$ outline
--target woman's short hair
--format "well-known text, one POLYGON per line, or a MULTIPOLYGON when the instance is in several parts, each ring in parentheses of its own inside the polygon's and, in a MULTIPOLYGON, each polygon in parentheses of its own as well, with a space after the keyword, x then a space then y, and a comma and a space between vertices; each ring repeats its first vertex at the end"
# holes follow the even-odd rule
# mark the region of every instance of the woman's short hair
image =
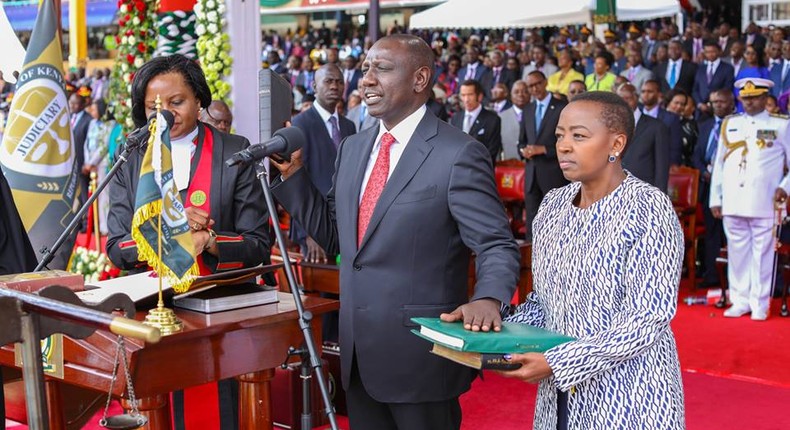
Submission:
POLYGON ((199 65, 185 56, 180 54, 153 58, 139 68, 133 79, 131 91, 132 107, 132 117, 137 128, 145 125, 147 121, 145 113, 145 94, 147 86, 151 79, 159 75, 169 73, 179 73, 184 79, 186 83, 192 90, 195 96, 199 100, 201 108, 207 108, 211 102, 211 93, 203 72, 199 65))
POLYGON ((578 94, 574 97, 571 104, 575 104, 581 102, 591 102, 601 105, 601 121, 611 133, 625 133, 629 142, 633 134, 635 128, 634 113, 626 102, 616 94, 608 91, 595 91, 578 94))

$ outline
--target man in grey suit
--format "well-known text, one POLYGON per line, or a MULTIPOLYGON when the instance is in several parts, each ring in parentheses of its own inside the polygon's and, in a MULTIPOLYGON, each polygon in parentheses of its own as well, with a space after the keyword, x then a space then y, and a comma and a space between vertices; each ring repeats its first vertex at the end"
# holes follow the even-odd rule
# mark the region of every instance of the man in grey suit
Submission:
POLYGON ((524 110, 530 102, 530 96, 527 89, 526 83, 521 80, 517 80, 513 85, 510 93, 511 97, 512 106, 499 113, 501 121, 501 136, 503 159, 520 159, 518 144, 521 129, 524 110))
POLYGON ((362 90, 371 115, 380 119, 380 125, 346 138, 338 151, 334 184, 325 200, 311 184, 295 151, 289 163, 274 163, 283 175, 273 186, 276 198, 329 253, 341 253, 340 280, 340 337, 342 380, 345 387, 351 428, 358 429, 458 429, 462 420, 458 396, 468 390, 477 372, 429 353, 430 344, 410 333, 413 317, 441 317, 446 321, 462 321, 467 330, 496 330, 501 326, 500 305, 510 301, 518 278, 518 250, 497 192, 487 149, 477 140, 428 113, 425 104, 431 90, 434 56, 429 46, 417 36, 398 34, 379 39, 371 48, 363 64, 362 90), (467 297, 469 251, 475 252, 477 280, 473 297, 467 297))
POLYGON ((641 88, 643 83, 650 79, 654 79, 654 73, 645 66, 644 67, 642 55, 639 51, 631 50, 628 55, 628 68, 624 70, 620 74, 620 76, 624 77, 637 88, 641 88))
POLYGON ((355 128, 358 132, 378 125, 378 119, 370 115, 369 115, 366 103, 365 103, 364 99, 360 104, 350 109, 347 114, 346 117, 354 123, 355 128))
POLYGON ((545 45, 534 45, 531 50, 532 61, 524 66, 522 74, 522 80, 526 81, 529 74, 534 71, 540 71, 547 77, 557 72, 559 69, 556 65, 548 61, 547 60, 548 52, 545 45))

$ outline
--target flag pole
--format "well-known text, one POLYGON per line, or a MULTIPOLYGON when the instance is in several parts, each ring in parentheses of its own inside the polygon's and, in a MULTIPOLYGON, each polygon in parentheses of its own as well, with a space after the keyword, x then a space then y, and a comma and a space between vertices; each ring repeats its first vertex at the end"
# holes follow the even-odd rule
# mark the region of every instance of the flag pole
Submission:
MULTIPOLYGON (((158 328, 163 336, 179 332, 183 329, 183 324, 176 316, 173 310, 165 307, 163 297, 163 278, 162 273, 157 273, 158 281, 158 300, 157 307, 149 311, 144 321, 146 325, 158 328)), ((157 219, 157 257, 161 267, 165 267, 162 261, 162 214, 160 209, 157 219)), ((156 131, 161 112, 161 100, 158 93, 155 103, 157 113, 154 122, 156 131)), ((164 210, 164 197, 162 197, 162 210, 164 210)), ((153 131, 151 137, 157 132, 153 131)))

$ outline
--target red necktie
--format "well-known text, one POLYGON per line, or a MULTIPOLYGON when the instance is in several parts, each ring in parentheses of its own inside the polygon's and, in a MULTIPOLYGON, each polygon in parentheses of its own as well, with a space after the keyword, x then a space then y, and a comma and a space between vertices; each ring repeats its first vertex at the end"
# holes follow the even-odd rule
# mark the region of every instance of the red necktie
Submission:
POLYGON ((358 219, 358 246, 360 245, 367 229, 377 202, 386 184, 389 175, 390 159, 390 148, 396 141, 394 137, 389 133, 385 133, 382 137, 379 152, 364 191, 362 200, 359 206, 358 219))

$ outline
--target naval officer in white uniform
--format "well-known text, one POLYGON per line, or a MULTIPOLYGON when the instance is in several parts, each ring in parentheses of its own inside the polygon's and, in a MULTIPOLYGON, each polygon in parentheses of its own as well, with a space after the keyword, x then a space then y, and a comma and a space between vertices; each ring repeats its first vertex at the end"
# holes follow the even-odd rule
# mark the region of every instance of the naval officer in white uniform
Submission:
POLYGON ((787 132, 788 117, 768 113, 765 109, 768 93, 773 84, 770 80, 758 78, 745 78, 734 83, 739 90, 745 113, 728 116, 722 126, 711 179, 710 206, 712 214, 718 218, 722 218, 728 245, 728 279, 732 306, 724 312, 724 317, 738 317, 751 313, 752 320, 765 320, 768 316, 770 300, 774 253, 774 226, 776 218, 775 204, 783 205, 790 187, 790 177, 784 173, 790 154, 787 132))

